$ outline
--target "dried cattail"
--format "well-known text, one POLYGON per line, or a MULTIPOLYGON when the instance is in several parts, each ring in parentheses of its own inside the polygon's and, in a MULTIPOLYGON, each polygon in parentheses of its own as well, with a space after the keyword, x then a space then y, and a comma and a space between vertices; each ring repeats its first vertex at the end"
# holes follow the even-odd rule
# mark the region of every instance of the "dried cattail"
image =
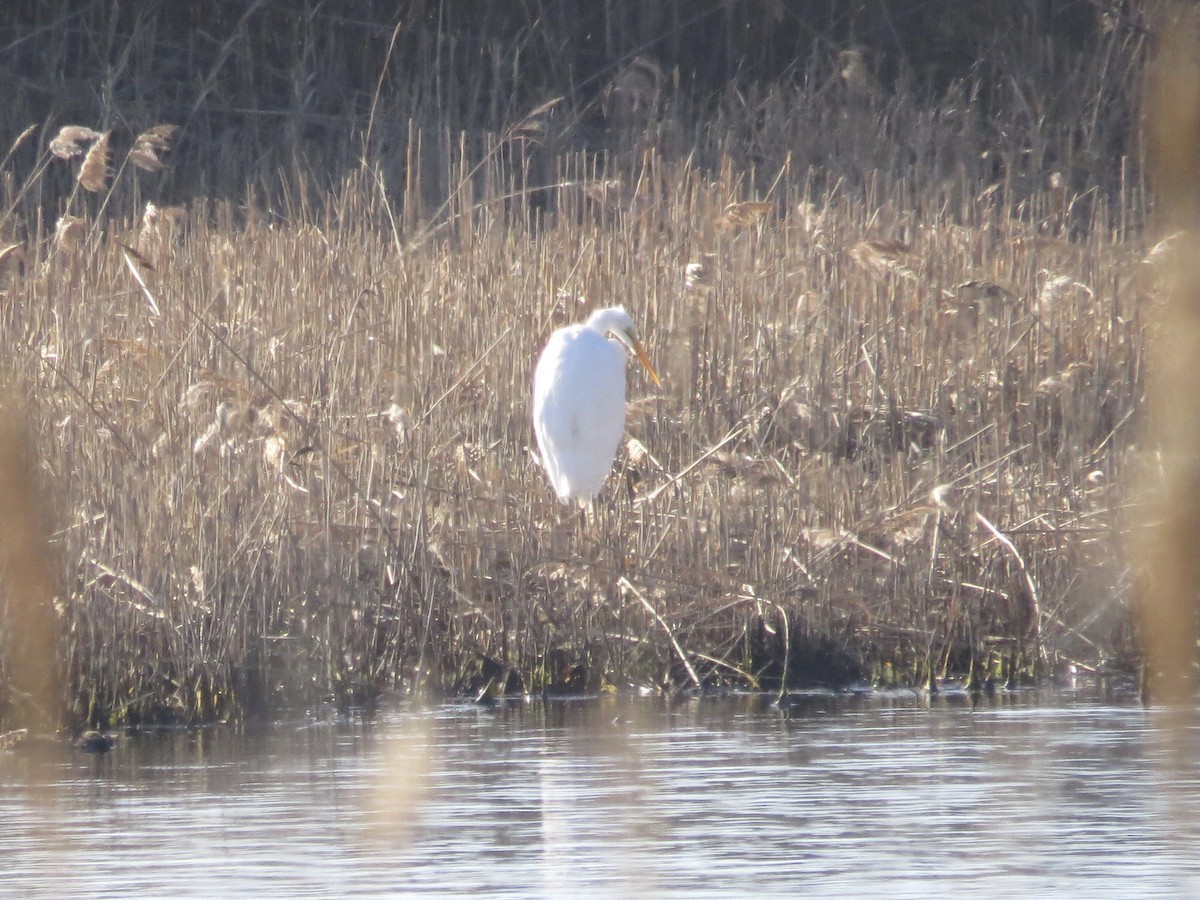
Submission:
POLYGON ((165 123, 156 125, 139 135, 134 144, 143 144, 151 147, 160 152, 168 152, 171 148, 171 144, 179 130, 179 126, 173 124, 165 123))
POLYGON ((51 142, 48 149, 55 157, 63 159, 72 159, 84 153, 83 145, 102 138, 104 136, 99 132, 83 126, 68 125, 62 128, 51 142))
POLYGON ((198 410, 215 388, 215 384, 210 381, 201 381, 189 385, 179 402, 179 409, 184 412, 193 412, 198 410))
POLYGON ((157 171, 163 168, 163 164, 152 148, 145 148, 134 146, 129 152, 127 156, 129 162, 137 168, 151 172, 157 171))
POLYGON ((911 253, 911 247, 902 241, 890 239, 869 239, 861 241, 850 249, 850 256, 863 267, 879 274, 891 272, 909 279, 916 277, 912 269, 903 261, 903 257, 911 253))
POLYGON ((716 224, 727 227, 734 226, 748 226, 756 223, 774 208, 774 204, 767 202, 743 202, 727 204, 716 224))
POLYGON ((161 170, 164 165, 159 154, 171 151, 171 142, 180 127, 170 124, 160 124, 138 135, 127 157, 130 163, 136 167, 151 172, 161 170))
POLYGON ((143 216, 141 229, 138 234, 138 250, 146 259, 159 261, 163 252, 168 246, 171 237, 175 234, 178 224, 186 218, 186 211, 181 207, 159 207, 152 202, 147 202, 143 216))
POLYGON ((66 213, 56 222, 55 239, 60 249, 67 251, 72 251, 80 245, 86 233, 86 220, 66 213))
POLYGON ((10 157, 24 142, 32 134, 40 127, 36 123, 26 127, 17 137, 13 142, 8 152, 10 157))
POLYGON ((98 192, 104 189, 108 178, 109 133, 106 132, 94 143, 85 157, 78 176, 78 182, 85 189, 91 192, 98 192))

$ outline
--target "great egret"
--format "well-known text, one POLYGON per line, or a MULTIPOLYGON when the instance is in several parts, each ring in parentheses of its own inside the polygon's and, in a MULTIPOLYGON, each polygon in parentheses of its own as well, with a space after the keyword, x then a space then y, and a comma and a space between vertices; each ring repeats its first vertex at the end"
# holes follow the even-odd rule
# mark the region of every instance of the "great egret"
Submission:
POLYGON ((533 388, 533 421, 544 469, 560 500, 589 500, 599 491, 611 468, 624 430, 626 383, 626 347, 634 353, 656 385, 661 383, 638 337, 635 324, 622 306, 595 310, 586 321, 554 330, 536 365, 533 388))

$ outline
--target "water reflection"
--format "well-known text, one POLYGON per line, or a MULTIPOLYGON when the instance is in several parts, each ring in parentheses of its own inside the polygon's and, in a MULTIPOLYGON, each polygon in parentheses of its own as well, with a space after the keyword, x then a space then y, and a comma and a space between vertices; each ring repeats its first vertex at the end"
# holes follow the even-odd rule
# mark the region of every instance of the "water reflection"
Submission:
POLYGON ((374 722, 298 722, 245 733, 219 729, 137 736, 106 755, 90 756, 57 744, 27 745, 0 755, 0 889, 23 897, 75 894, 328 896, 364 893, 512 896, 833 895, 880 893, 922 897, 971 889, 1009 895, 1195 895, 1200 887, 1196 818, 1200 789, 1196 766, 1167 770, 1164 749, 1146 712, 1134 705, 1103 705, 1069 696, 1005 695, 979 708, 951 696, 930 706, 911 695, 852 697, 814 695, 783 715, 761 697, 737 697, 680 703, 585 701, 393 711, 374 722))

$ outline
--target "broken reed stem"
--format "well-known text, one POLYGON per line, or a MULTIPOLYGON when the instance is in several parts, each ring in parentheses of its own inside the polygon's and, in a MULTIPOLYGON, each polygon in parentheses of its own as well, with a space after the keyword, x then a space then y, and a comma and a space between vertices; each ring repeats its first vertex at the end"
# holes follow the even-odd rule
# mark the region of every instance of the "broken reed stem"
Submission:
POLYGON ((142 275, 139 271, 131 255, 127 250, 123 250, 122 255, 129 270, 145 297, 152 313, 156 317, 161 317, 161 312, 156 300, 142 275))
POLYGON ((790 621, 786 609, 780 604, 771 601, 771 605, 777 609, 783 619, 784 637, 784 653, 780 686, 777 696, 777 702, 781 702, 786 698, 788 691, 789 677, 788 679, 791 651, 791 630, 790 621))
POLYGON ((619 586, 630 592, 656 620, 673 647, 677 656, 687 672, 695 688, 702 688, 702 682, 687 655, 675 637, 669 626, 641 591, 636 588, 626 577, 621 576, 618 581, 619 586))
POLYGON ((1043 656, 1041 636, 1041 610, 1038 591, 1032 575, 1021 554, 1011 540, 980 512, 976 509, 974 516, 995 538, 1006 550, 1014 560, 1023 578, 1030 600, 1030 628, 1033 632, 1036 657, 1039 661, 1043 656))

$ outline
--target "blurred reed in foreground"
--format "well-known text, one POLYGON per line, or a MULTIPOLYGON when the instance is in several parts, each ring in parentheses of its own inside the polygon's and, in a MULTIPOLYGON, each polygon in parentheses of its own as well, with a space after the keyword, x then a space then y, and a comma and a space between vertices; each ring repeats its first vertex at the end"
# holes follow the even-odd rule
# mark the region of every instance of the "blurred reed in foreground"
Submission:
POLYGON ((1164 233, 1176 235, 1178 246, 1172 256, 1171 288, 1160 313, 1162 321, 1151 356, 1149 439, 1159 453, 1159 467, 1150 478, 1152 519, 1142 535, 1147 559, 1140 608, 1147 654, 1147 697, 1176 713, 1194 716, 1197 660, 1197 610, 1200 603, 1200 398, 1195 387, 1200 384, 1200 91, 1200 12, 1193 5, 1168 3, 1161 6, 1157 23, 1162 37, 1149 84, 1147 99, 1158 223, 1164 233))
POLYGON ((46 494, 40 489, 41 478, 22 406, 7 388, 0 397, 0 645, 3 649, 0 683, 0 719, 7 727, 45 732, 57 728, 61 721, 64 702, 60 624, 55 608, 60 567, 48 545, 50 533, 46 494))

